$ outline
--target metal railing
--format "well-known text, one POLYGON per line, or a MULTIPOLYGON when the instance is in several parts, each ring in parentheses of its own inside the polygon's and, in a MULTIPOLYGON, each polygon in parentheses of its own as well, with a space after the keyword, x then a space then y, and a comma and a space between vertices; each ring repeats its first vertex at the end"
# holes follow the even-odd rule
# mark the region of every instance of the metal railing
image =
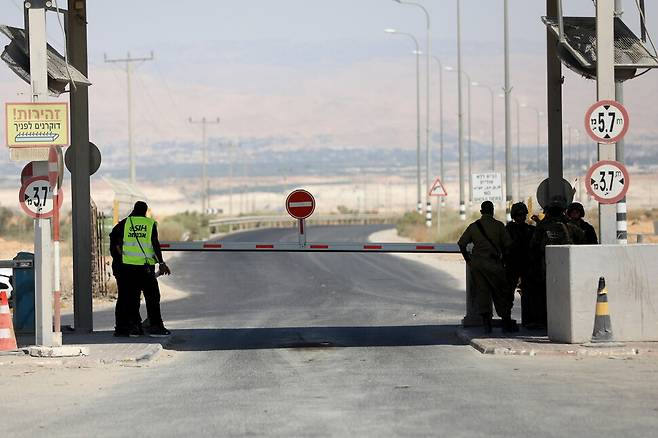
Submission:
MULTIPOLYGON (((287 215, 273 215, 269 216, 249 216, 233 218, 226 218, 210 220, 209 223, 210 233, 215 234, 221 231, 222 228, 228 228, 228 231, 240 230, 258 228, 283 228, 295 226, 296 220, 287 215)), ((393 224, 400 216, 375 214, 336 214, 334 215, 320 215, 306 219, 306 225, 346 225, 361 224, 365 225, 376 224, 393 224)))
POLYGON ((33 267, 33 260, 0 260, 0 268, 17 269, 28 269, 33 267))

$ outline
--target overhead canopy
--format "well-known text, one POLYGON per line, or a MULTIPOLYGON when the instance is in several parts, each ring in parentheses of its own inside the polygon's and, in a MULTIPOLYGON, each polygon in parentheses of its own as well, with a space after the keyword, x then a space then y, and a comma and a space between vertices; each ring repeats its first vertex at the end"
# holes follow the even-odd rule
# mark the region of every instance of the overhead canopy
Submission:
MULTIPOLYGON (((88 86, 92 84, 82 73, 70 65, 67 66, 66 59, 51 46, 47 44, 48 67, 48 86, 49 90, 53 95, 57 96, 65 91, 66 85, 73 81, 76 86, 88 86)), ((4 33, 11 41, 5 48, 0 58, 7 63, 11 70, 26 82, 30 84, 30 76, 28 46, 23 29, 2 25, 0 25, 0 32, 4 33)))
MULTIPOLYGON (((560 45, 558 51, 561 60, 567 67, 588 78, 596 79, 597 48, 596 17, 563 17, 564 40, 560 45)), ((647 49, 640 40, 619 18, 615 18, 614 25, 615 55, 615 75, 617 81, 623 81, 635 77, 638 69, 649 69, 658 67, 658 60, 647 49)), ((557 18, 542 17, 542 20, 546 25, 559 39, 560 35, 559 23, 557 18)))

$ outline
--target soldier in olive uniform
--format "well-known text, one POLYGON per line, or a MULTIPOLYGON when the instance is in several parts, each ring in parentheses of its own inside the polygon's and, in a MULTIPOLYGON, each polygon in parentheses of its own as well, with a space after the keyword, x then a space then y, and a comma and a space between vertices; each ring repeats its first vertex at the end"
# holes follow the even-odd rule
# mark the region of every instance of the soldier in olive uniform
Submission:
POLYGON ((521 292, 522 323, 525 327, 529 321, 529 316, 526 311, 530 308, 530 301, 531 291, 529 278, 530 258, 530 244, 534 231, 535 227, 527 223, 528 209, 524 203, 520 202, 512 205, 510 213, 512 220, 505 226, 512 240, 512 244, 506 265, 508 280, 510 286, 512 295, 518 286, 521 292))
POLYGON ((585 212, 583 205, 578 202, 571 203, 567 209, 567 216, 569 220, 569 223, 581 229, 584 234, 584 240, 582 243, 590 245, 594 245, 598 244, 598 239, 596 231, 592 225, 584 220, 585 212))
POLYGON ((482 316, 485 333, 492 333, 490 305, 492 299, 496 312, 503 319, 503 332, 510 332, 519 331, 515 321, 511 319, 511 311, 513 304, 513 295, 508 284, 503 259, 512 243, 503 223, 494 218, 494 206, 492 202, 486 201, 481 204, 481 218, 468 226, 458 242, 462 254, 471 271, 473 278, 473 285, 477 311, 482 316), (467 245, 473 244, 472 254, 467 251, 467 245))
POLYGON ((567 223, 564 204, 560 202, 552 202, 545 210, 546 215, 537 225, 530 243, 531 269, 529 277, 532 292, 529 297, 528 308, 525 313, 528 317, 528 324, 524 318, 523 324, 528 328, 533 329, 544 329, 547 325, 547 310, 546 269, 545 248, 549 245, 567 245, 580 243, 584 238, 584 233, 576 227, 567 223))

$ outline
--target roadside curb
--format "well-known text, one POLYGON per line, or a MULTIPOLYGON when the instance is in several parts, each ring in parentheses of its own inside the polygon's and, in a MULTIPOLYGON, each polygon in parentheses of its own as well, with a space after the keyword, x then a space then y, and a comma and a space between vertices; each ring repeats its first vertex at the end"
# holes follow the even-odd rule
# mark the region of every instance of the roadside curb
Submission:
POLYGON ((516 337, 505 337, 495 334, 486 336, 481 333, 481 328, 471 329, 462 327, 457 329, 456 334, 458 338, 471 346, 480 353, 490 355, 525 356, 552 356, 575 357, 619 357, 658 356, 658 342, 629 342, 621 347, 608 347, 596 348, 586 347, 580 344, 563 344, 550 342, 546 336, 539 336, 533 333, 522 331, 516 337))

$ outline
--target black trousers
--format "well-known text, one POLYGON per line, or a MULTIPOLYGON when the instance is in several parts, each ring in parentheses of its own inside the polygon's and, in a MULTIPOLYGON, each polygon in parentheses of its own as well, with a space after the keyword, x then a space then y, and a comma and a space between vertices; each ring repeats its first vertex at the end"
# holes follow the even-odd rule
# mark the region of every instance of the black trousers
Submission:
POLYGON ((117 331, 129 331, 134 327, 141 327, 140 302, 141 293, 144 294, 149 321, 152 326, 159 326, 163 324, 160 307, 160 293, 158 283, 155 275, 155 267, 142 265, 129 265, 123 264, 115 274, 118 290, 118 296, 115 311, 115 327, 117 331))

